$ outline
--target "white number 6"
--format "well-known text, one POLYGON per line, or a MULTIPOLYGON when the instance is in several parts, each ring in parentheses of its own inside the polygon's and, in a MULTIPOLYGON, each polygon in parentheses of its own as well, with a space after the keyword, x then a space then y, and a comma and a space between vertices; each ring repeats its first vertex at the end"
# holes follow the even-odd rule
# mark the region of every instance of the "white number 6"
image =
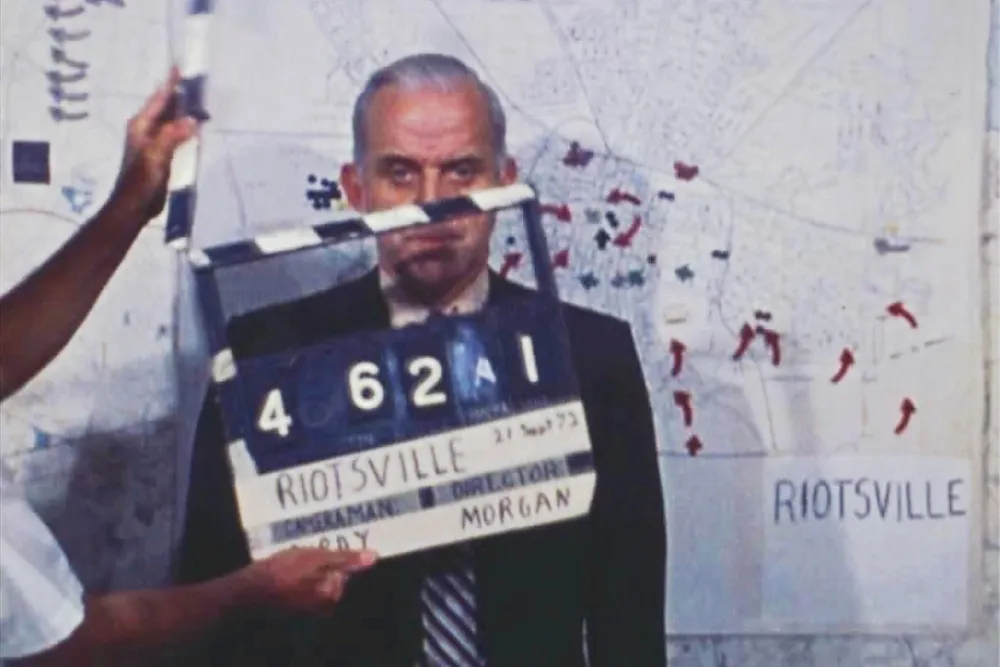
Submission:
POLYGON ((360 409, 368 411, 377 409, 382 403, 384 399, 384 390, 377 378, 379 367, 373 362, 363 361, 352 366, 348 374, 349 390, 352 402, 360 409))
POLYGON ((414 406, 425 407, 444 404, 448 401, 445 392, 433 390, 442 377, 442 367, 440 361, 432 357, 426 356, 416 358, 410 362, 407 369, 409 374, 419 378, 414 388, 412 398, 414 406), (424 371, 427 375, 420 376, 424 371))

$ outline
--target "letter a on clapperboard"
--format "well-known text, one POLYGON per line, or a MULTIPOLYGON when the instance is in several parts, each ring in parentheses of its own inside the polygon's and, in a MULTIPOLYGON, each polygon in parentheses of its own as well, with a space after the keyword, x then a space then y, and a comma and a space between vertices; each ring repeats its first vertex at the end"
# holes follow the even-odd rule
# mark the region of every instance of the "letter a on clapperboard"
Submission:
POLYGON ((485 356, 480 356, 476 368, 476 387, 478 388, 481 384, 480 380, 487 380, 492 384, 496 384, 496 378, 491 365, 485 356))

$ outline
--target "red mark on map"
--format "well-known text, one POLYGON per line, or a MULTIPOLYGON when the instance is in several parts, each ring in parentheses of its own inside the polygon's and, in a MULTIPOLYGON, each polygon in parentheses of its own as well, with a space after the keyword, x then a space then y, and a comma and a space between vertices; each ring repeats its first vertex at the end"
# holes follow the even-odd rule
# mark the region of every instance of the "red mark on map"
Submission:
POLYGON ((564 165, 571 167, 578 167, 582 168, 587 166, 594 156, 594 151, 583 149, 577 141, 572 141, 567 153, 562 160, 564 165))
POLYGON ((733 360, 736 361, 740 360, 747 350, 750 344, 754 340, 756 333, 749 323, 744 323, 744 324, 739 333, 739 343, 736 350, 733 355, 733 360))
POLYGON ((686 441, 685 447, 691 456, 696 456, 699 451, 703 449, 703 445, 697 435, 693 435, 686 441))
POLYGON ((918 324, 915 318, 900 300, 891 304, 886 308, 886 312, 893 317, 900 317, 906 320, 913 329, 918 328, 918 324))
POLYGON ((689 165, 680 161, 674 161, 674 169, 676 178, 683 181, 690 181, 699 175, 699 168, 693 165, 689 165))
POLYGON ((617 235, 612 242, 616 246, 624 248, 626 247, 630 247, 632 242, 639 231, 641 227, 642 221, 641 216, 635 215, 631 223, 627 229, 617 235))
POLYGON ((499 272, 502 277, 506 277, 510 271, 519 266, 522 258, 522 253, 518 252, 510 252, 505 255, 503 263, 499 272))
POLYGON ((676 377, 681 371, 683 367, 683 359, 686 346, 680 341, 676 339, 672 339, 670 343, 669 349, 673 359, 673 363, 671 371, 671 376, 676 377))
POLYGON ((763 337, 766 345, 771 350, 771 358, 773 366, 778 366, 781 360, 780 337, 778 333, 772 330, 763 327, 759 327, 759 330, 763 337))
POLYGON ((605 202, 612 204, 617 204, 625 201, 637 205, 641 204, 641 200, 635 195, 622 190, 618 188, 613 188, 608 195, 605 202))
POLYGON ((553 257, 553 263, 554 267, 563 268, 568 267, 569 263, 569 248, 558 251, 553 257))
POLYGON ((689 392, 677 390, 673 394, 674 403, 680 408, 682 413, 685 427, 690 427, 693 422, 693 408, 691 402, 691 396, 689 392))
POLYGON ((900 406, 900 410, 901 414, 900 419, 894 430, 895 434, 900 435, 905 431, 909 424, 912 414, 916 412, 916 408, 915 405, 910 398, 904 398, 900 406))
POLYGON ((572 219, 571 211, 566 203, 560 205, 548 204, 544 204, 540 206, 542 214, 550 214, 555 216, 559 220, 565 222, 570 222, 572 219))
POLYGON ((850 368, 854 365, 855 359, 852 351, 848 348, 844 348, 839 359, 840 363, 840 367, 831 379, 831 382, 835 384, 839 383, 845 376, 850 368))

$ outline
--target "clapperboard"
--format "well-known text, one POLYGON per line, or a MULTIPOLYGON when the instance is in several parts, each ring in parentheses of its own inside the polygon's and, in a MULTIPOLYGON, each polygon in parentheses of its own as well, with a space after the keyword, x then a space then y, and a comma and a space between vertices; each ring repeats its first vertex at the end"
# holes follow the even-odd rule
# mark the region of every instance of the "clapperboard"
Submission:
POLYGON ((194 270, 206 335, 213 352, 212 375, 218 392, 240 513, 254 559, 293 545, 373 549, 385 557, 576 518, 589 512, 595 484, 590 442, 535 193, 528 184, 516 184, 431 203, 366 214, 338 212, 331 221, 286 229, 226 245, 197 249, 188 248, 192 191, 172 194, 167 227, 168 241, 185 252, 194 270), (348 242, 415 225, 430 225, 464 215, 520 207, 538 288, 471 315, 438 317, 419 325, 339 336, 305 348, 263 356, 236 358, 228 341, 215 270, 320 246, 348 242))

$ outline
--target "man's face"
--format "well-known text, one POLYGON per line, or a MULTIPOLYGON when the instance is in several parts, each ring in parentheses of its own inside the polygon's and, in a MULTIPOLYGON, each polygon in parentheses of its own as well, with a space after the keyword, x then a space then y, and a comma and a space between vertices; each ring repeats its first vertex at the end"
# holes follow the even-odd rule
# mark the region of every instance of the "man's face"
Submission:
MULTIPOLYGON (((471 82, 446 93, 432 88, 404 91, 392 85, 375 94, 368 116, 367 152, 364 165, 345 165, 341 180, 351 207, 364 212, 377 211, 405 204, 437 200, 480 188, 511 184, 516 178, 516 168, 510 159, 499 171, 492 144, 487 102, 471 82)), ((379 265, 414 293, 429 299, 443 299, 471 282, 486 265, 493 222, 492 214, 478 214, 431 226, 413 228, 384 235, 378 239, 379 265)))

